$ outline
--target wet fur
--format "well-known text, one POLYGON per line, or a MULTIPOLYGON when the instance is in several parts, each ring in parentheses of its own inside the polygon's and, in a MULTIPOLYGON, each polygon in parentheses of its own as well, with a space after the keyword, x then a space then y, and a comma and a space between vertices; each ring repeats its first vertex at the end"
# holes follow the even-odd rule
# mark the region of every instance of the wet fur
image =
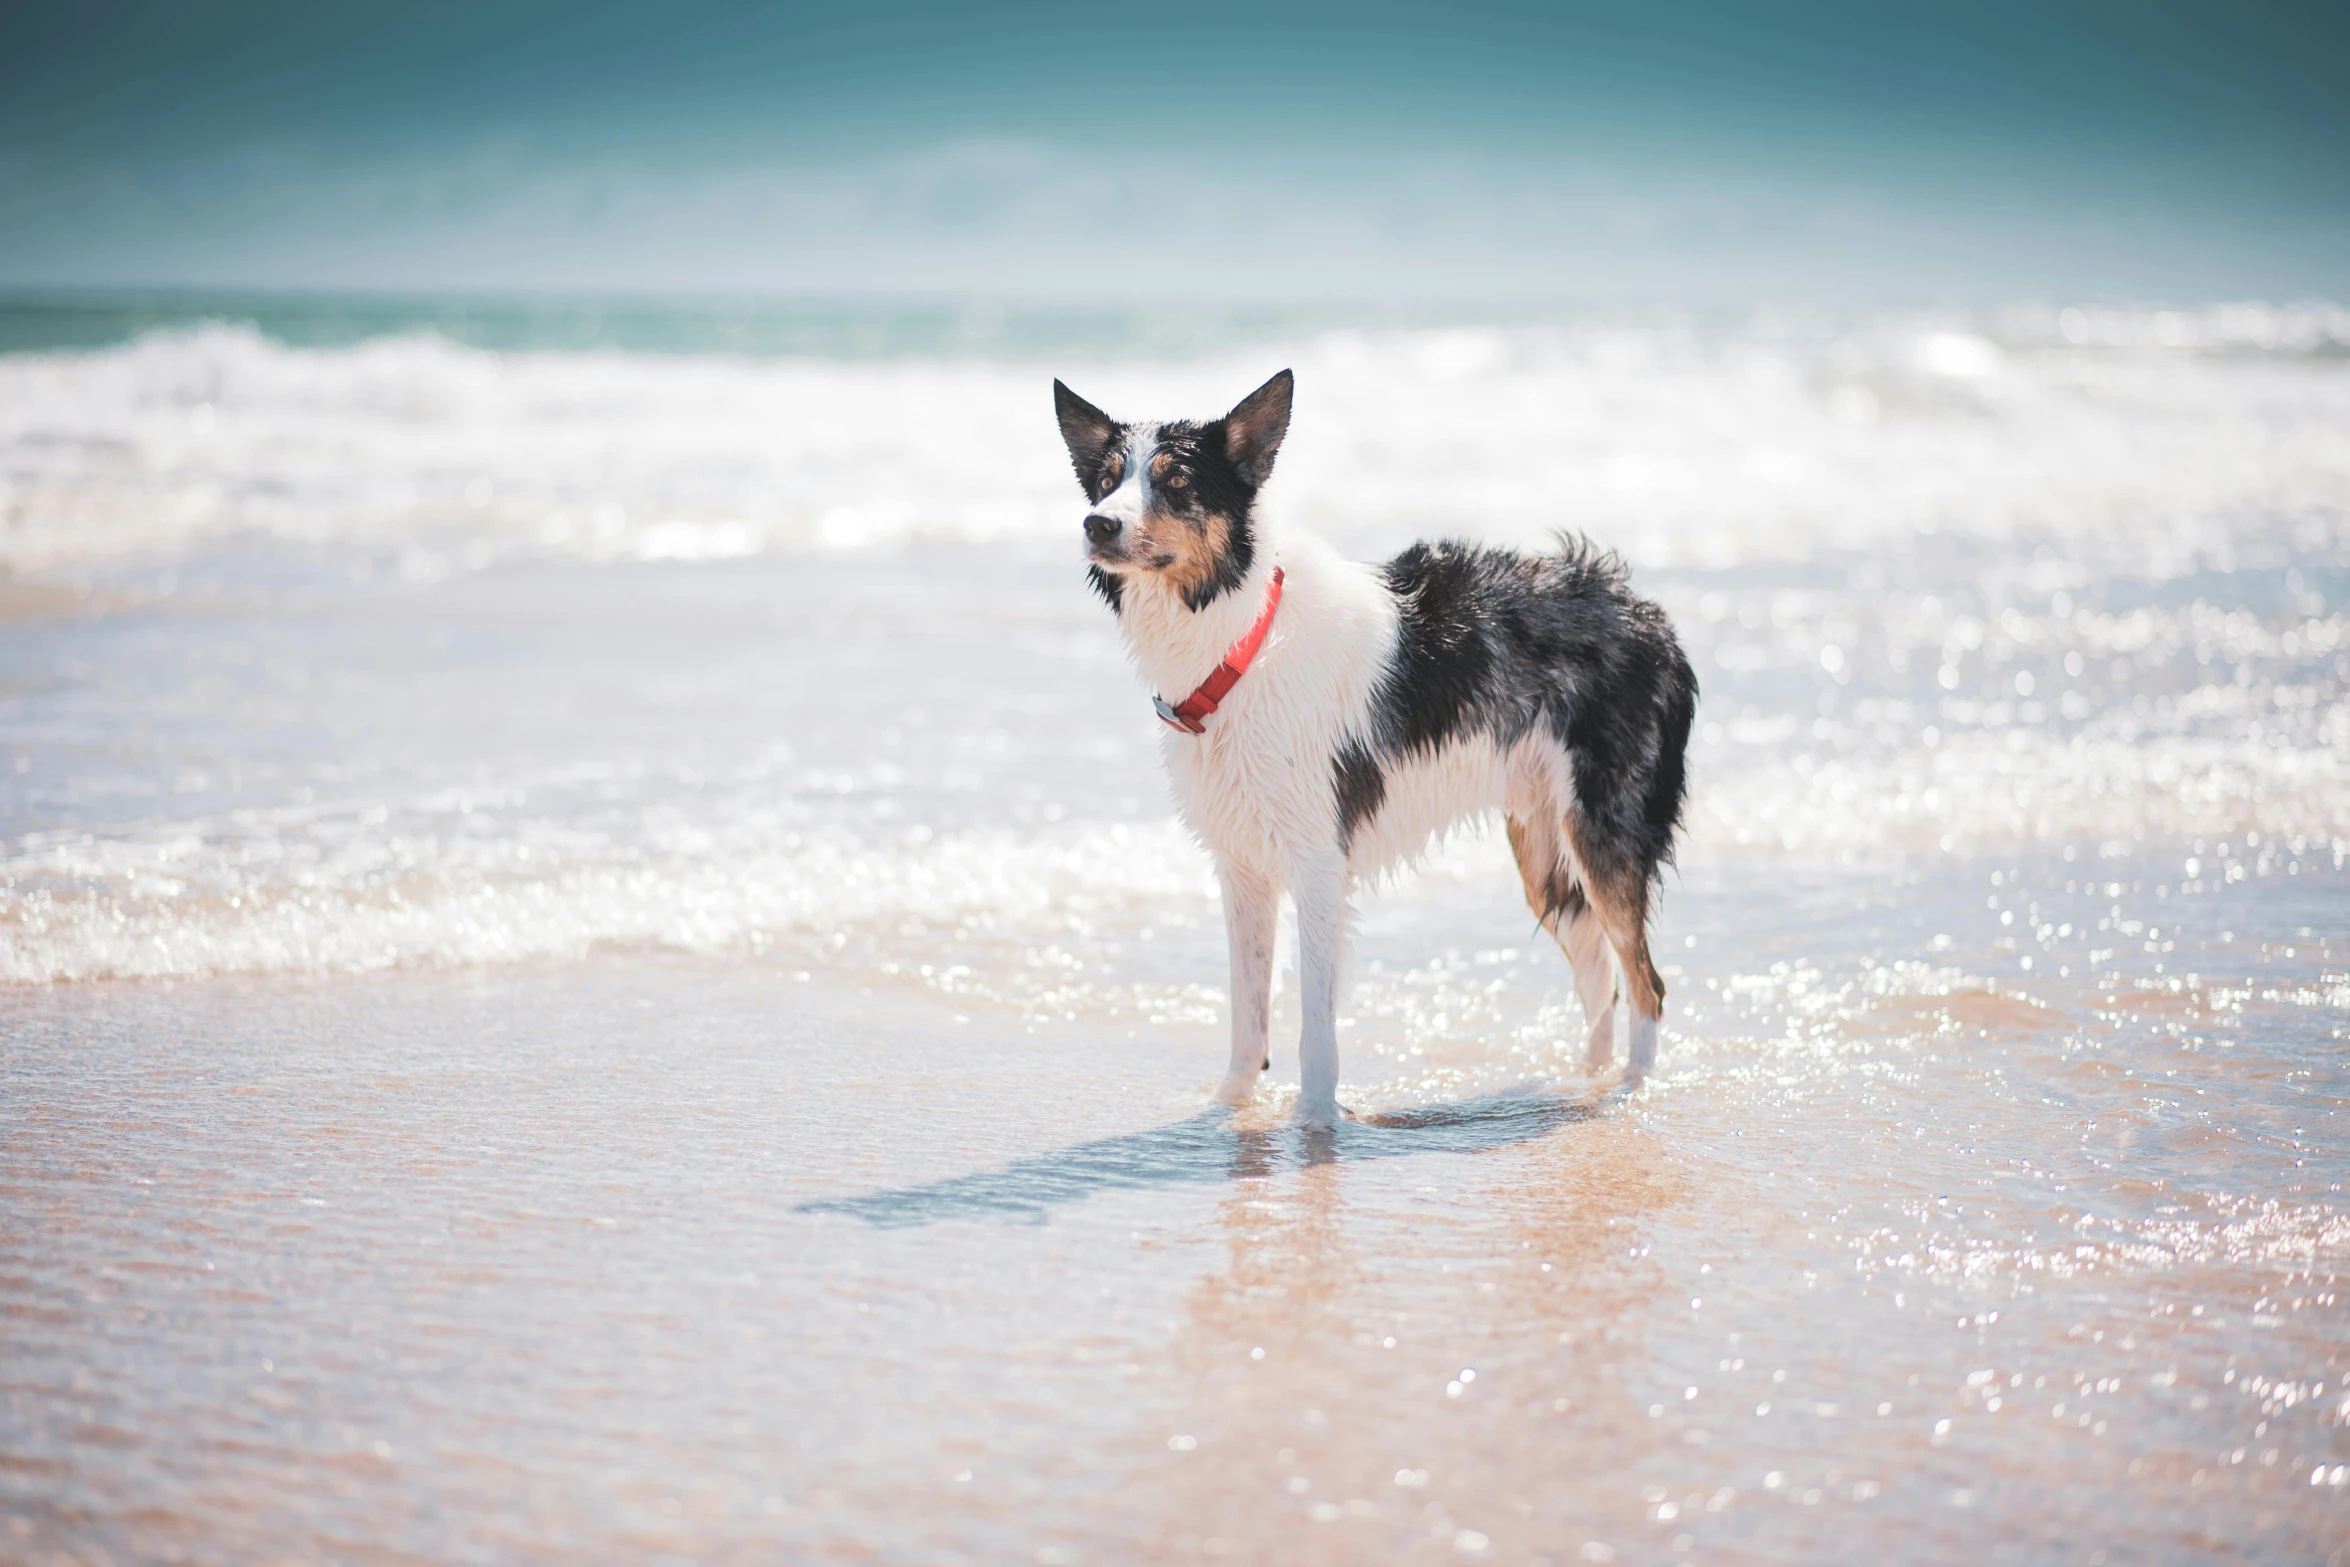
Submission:
POLYGON ((1115 612, 1139 672, 1171 704, 1192 690, 1260 611, 1273 567, 1285 571, 1285 596, 1258 659, 1197 736, 1168 732, 1162 745, 1183 818, 1217 857, 1232 959, 1233 1051, 1220 1099, 1246 1100, 1265 1066, 1274 914, 1285 892, 1298 906, 1303 1010, 1301 1120, 1326 1126, 1338 1116, 1335 1011, 1353 890, 1359 882, 1417 857, 1439 833, 1488 810, 1502 810, 1530 908, 1568 954, 1590 1026, 1587 1059, 1596 1069, 1612 1059, 1616 963, 1631 1004, 1630 1070, 1652 1066, 1664 991, 1646 945, 1652 893, 1681 821, 1696 679, 1662 610, 1632 592, 1621 561, 1570 535, 1552 553, 1528 554, 1449 541, 1416 544, 1382 565, 1345 562, 1308 535, 1263 536, 1254 508, 1287 428, 1293 384, 1285 370, 1218 421, 1121 424, 1056 382, 1056 410, 1088 511, 1088 577, 1115 612))

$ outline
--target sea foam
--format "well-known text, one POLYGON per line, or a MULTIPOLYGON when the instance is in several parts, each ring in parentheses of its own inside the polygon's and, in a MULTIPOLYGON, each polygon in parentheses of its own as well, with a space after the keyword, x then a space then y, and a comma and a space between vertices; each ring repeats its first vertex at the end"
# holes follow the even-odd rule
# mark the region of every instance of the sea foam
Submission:
MULTIPOLYGON (((1621 551, 1674 616, 1702 679, 1685 864, 1823 864, 2058 850, 2109 865, 2235 852, 2283 876, 2336 872, 2350 848, 2350 372, 2340 311, 2242 306, 2196 313, 2062 310, 1712 328, 1608 323, 1317 333, 1248 357, 1062 364, 482 351, 421 334, 313 350, 217 324, 84 353, 0 357, 0 557, 14 573, 91 591, 109 614, 15 625, 0 800, 0 977, 19 982, 526 961, 623 946, 952 970, 1049 1009, 1171 928, 1215 923, 1207 858, 1163 813, 1154 725, 1075 566, 1073 496, 1043 391, 1055 371, 1113 410, 1213 412, 1281 361, 1299 370, 1300 412, 1267 507, 1364 555, 1437 532, 1529 545, 1574 527, 1621 551), (759 760, 785 737, 804 754, 789 777, 759 760)), ((1437 854, 1429 875, 1510 884, 1489 828, 1437 854)))
POLYGON ((1641 564, 1727 567, 1905 546, 1920 535, 2047 542, 2096 562, 2177 572, 2214 556, 2273 558, 2336 539, 2350 505, 2350 382, 2338 363, 2340 312, 2237 309, 2199 314, 2078 312, 1973 321, 1888 318, 1848 326, 1724 331, 1603 325, 1327 333, 1253 355, 1171 365, 812 360, 473 350, 425 333, 330 349, 286 347, 236 324, 162 333, 102 352, 0 356, 0 559, 18 571, 97 566, 240 533, 385 551, 420 575, 545 554, 601 560, 723 558, 770 550, 871 548, 927 539, 1044 539, 1066 532, 1068 481, 1041 387, 1059 372, 1116 412, 1213 414, 1282 359, 1300 373, 1300 412, 1271 505, 1364 548, 1438 528, 1525 542, 1563 525, 1595 531, 1641 564))

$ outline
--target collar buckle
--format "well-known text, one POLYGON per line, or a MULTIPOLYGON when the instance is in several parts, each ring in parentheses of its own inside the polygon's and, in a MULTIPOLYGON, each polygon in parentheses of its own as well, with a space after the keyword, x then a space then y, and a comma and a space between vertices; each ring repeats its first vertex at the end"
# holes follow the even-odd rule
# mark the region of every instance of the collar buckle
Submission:
POLYGON ((1204 733, 1204 727, 1193 720, 1188 719, 1164 701, 1163 697, 1153 694, 1152 701, 1158 716, 1170 726, 1180 731, 1196 735, 1204 733))

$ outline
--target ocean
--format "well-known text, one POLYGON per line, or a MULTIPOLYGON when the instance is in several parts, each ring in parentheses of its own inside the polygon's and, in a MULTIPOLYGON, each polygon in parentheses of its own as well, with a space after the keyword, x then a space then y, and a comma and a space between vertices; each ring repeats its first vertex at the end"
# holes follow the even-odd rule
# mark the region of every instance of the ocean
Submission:
POLYGON ((0 1437, 0 1530, 22 1560, 1141 1561, 2341 1560, 2350 1522, 2350 515, 2350 310, 2313 304, 1632 315, 1048 312, 978 305, 156 297, 20 297, 0 307, 0 1437), (1206 1106, 1223 1061, 1223 942, 1209 862, 1170 813, 1158 725, 1078 564, 1078 500, 1049 412, 1053 375, 1120 415, 1212 414, 1286 364, 1300 389, 1267 516, 1370 558, 1435 533, 1531 547, 1571 528, 1618 552, 1675 619, 1701 678, 1689 826, 1655 926, 1669 1004, 1659 1074, 1635 1092, 1583 1077, 1570 971, 1526 913, 1497 823, 1472 826, 1366 897, 1340 1044, 1353 1123, 1324 1138, 1288 1128, 1296 1008, 1277 1000, 1272 1094, 1234 1117, 1206 1106))

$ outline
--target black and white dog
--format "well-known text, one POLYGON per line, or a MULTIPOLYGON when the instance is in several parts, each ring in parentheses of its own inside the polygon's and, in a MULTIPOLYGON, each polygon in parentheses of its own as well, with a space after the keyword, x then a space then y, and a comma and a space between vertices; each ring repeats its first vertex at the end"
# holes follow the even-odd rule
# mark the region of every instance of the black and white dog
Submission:
POLYGON ((1213 852, 1222 884, 1231 959, 1232 1056, 1218 1099, 1246 1102, 1266 1067, 1276 911, 1285 890, 1298 909, 1303 1014, 1299 1121, 1327 1127, 1339 1117, 1336 1006, 1354 884, 1409 860, 1464 817, 1500 808, 1533 911, 1569 956, 1589 1025, 1589 1065, 1612 1060, 1617 959, 1633 1006, 1628 1064, 1636 1076, 1654 1064, 1663 989, 1646 946, 1651 891, 1679 826, 1697 681, 1664 613, 1629 589, 1621 563, 1576 537, 1544 556, 1445 542, 1415 545, 1381 566, 1347 562, 1312 537, 1266 534, 1253 511, 1289 425, 1294 378, 1285 369, 1214 422, 1120 423, 1055 381, 1057 419, 1089 507, 1083 526, 1091 582, 1110 607, 1170 729, 1163 749, 1184 820, 1213 852))

